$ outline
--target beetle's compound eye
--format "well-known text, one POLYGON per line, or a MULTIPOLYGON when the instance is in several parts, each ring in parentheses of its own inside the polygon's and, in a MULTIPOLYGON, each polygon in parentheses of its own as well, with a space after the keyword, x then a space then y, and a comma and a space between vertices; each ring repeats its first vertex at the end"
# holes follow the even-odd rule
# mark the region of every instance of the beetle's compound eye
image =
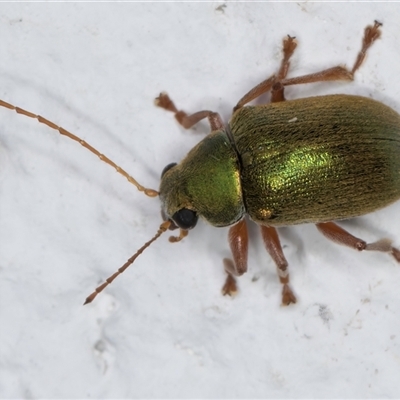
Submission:
POLYGON ((188 209, 183 208, 175 213, 172 218, 173 220, 179 227, 180 228, 184 230, 188 230, 194 228, 197 223, 198 218, 197 214, 193 211, 188 209))
POLYGON ((177 165, 177 163, 171 163, 167 165, 163 170, 161 174, 161 179, 167 171, 173 167, 177 165))

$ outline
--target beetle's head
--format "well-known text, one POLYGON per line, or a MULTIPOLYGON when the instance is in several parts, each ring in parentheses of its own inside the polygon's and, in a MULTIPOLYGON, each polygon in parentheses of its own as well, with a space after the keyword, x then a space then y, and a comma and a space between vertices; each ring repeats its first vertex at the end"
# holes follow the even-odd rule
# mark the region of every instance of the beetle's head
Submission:
POLYGON ((159 194, 162 203, 161 212, 163 220, 167 220, 171 221, 170 230, 180 228, 181 230, 188 231, 196 226, 198 219, 198 214, 192 203, 182 190, 180 183, 182 182, 181 172, 181 167, 176 163, 169 163, 163 170, 161 176, 161 181, 159 194))

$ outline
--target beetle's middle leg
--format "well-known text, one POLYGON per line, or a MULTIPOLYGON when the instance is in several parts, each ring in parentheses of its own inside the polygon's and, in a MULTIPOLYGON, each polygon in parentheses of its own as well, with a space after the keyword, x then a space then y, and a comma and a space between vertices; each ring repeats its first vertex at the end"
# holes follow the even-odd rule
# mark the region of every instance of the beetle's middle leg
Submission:
MULTIPOLYGON (((367 51, 376 40, 380 37, 381 33, 379 28, 383 25, 377 21, 374 21, 374 26, 366 26, 362 42, 362 47, 357 56, 352 69, 350 70, 342 66, 338 66, 315 73, 293 78, 286 79, 286 75, 289 65, 290 52, 288 52, 289 56, 286 61, 285 47, 284 43, 284 56, 280 70, 277 76, 274 75, 257 85, 239 100, 238 104, 234 108, 234 112, 259 96, 267 92, 271 89, 271 102, 284 101, 284 87, 290 85, 311 83, 344 80, 353 80, 355 72, 358 70, 365 58, 367 51)), ((292 53, 296 46, 295 44, 292 53)))
POLYGON ((284 87, 279 83, 282 79, 286 78, 290 65, 289 61, 297 45, 295 38, 288 35, 283 41, 283 56, 280 68, 277 75, 273 75, 253 88, 241 98, 233 110, 233 112, 265 93, 271 90, 271 102, 284 101, 284 87))
POLYGON ((278 234, 276 229, 272 227, 266 226, 261 226, 261 231, 264 243, 267 250, 271 257, 274 261, 278 269, 278 273, 280 281, 283 285, 282 296, 282 305, 288 305, 292 303, 296 303, 296 298, 289 285, 288 263, 283 253, 278 234))
POLYGON ((341 244, 360 251, 366 250, 369 251, 376 251, 385 252, 391 254, 395 258, 397 262, 400 262, 400 250, 396 248, 391 246, 391 241, 388 239, 382 239, 372 243, 367 243, 361 239, 354 236, 336 224, 332 222, 325 222, 316 224, 317 229, 326 237, 331 240, 339 244, 341 244))
POLYGON ((245 219, 243 219, 229 229, 228 239, 234 260, 226 259, 223 260, 225 271, 228 275, 222 290, 223 295, 234 295, 237 291, 235 276, 240 276, 246 272, 247 272, 248 246, 248 231, 245 219))
POLYGON ((224 128, 223 122, 219 114, 208 110, 203 110, 189 115, 185 112, 177 109, 174 103, 166 93, 161 93, 155 100, 155 105, 162 108, 166 110, 174 113, 176 119, 185 129, 189 129, 203 119, 207 117, 210 124, 211 131, 219 130, 224 128))
POLYGON ((380 37, 381 33, 379 28, 383 25, 378 21, 374 21, 374 25, 365 27, 362 43, 362 47, 357 56, 354 64, 351 70, 341 66, 331 68, 315 73, 298 77, 288 79, 284 79, 280 82, 283 86, 287 86, 296 84, 300 84, 320 82, 342 80, 353 80, 355 72, 358 70, 365 58, 367 50, 380 37))

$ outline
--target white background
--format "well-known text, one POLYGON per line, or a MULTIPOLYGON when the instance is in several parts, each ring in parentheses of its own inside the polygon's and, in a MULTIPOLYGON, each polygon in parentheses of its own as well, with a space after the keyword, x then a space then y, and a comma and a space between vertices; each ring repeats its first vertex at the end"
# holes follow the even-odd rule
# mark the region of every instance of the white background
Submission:
MULTIPOLYGON (((166 233, 90 305, 82 307, 84 298, 156 232, 161 221, 158 199, 147 198, 111 168, 84 149, 38 122, 2 108, 0 112, 0 398, 133 397, 400 397, 400 267, 388 254, 358 253, 325 240, 311 224, 281 229, 281 238, 290 266, 292 284, 299 302, 289 307, 280 307, 280 287, 274 265, 264 249, 256 225, 252 225, 248 273, 239 280, 240 292, 234 299, 221 296, 220 289, 225 279, 221 259, 228 256, 227 229, 216 229, 201 222, 180 244, 170 244, 166 233)), ((299 45, 294 56, 289 77, 316 71, 343 63, 352 65, 360 48, 363 29, 376 18, 384 23, 382 38, 373 47, 353 83, 315 84, 290 88, 286 92, 288 99, 331 93, 359 94, 379 100, 400 112, 400 4, 373 3, 208 3, 1 4, 0 14, 0 99, 40 114, 79 135, 131 173, 140 183, 157 190, 161 171, 168 163, 180 160, 209 130, 205 122, 194 131, 184 131, 170 114, 153 106, 154 96, 166 90, 181 108, 191 112, 206 108, 220 112, 226 121, 238 99, 250 88, 277 70, 281 57, 281 39, 288 34, 298 37, 299 45)), ((400 247, 400 203, 342 225, 367 241, 389 236, 400 247)))

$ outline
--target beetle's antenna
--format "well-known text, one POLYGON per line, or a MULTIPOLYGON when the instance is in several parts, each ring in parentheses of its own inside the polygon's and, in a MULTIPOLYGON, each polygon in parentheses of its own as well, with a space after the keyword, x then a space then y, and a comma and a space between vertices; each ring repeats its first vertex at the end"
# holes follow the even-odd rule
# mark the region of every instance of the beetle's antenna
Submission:
POLYGON ((94 154, 107 164, 113 167, 116 171, 122 175, 140 191, 150 197, 156 197, 159 193, 155 190, 148 188, 146 188, 141 185, 131 176, 124 170, 103 154, 89 144, 85 141, 61 127, 39 115, 30 112, 15 106, 4 101, 0 100, 0 106, 4 107, 8 109, 16 111, 19 114, 25 115, 25 116, 36 119, 40 122, 57 131, 62 135, 66 136, 71 139, 77 142, 94 154))
POLYGON ((157 232, 153 238, 147 242, 140 248, 137 251, 132 257, 128 259, 126 263, 121 267, 112 275, 106 279, 104 283, 97 287, 94 292, 87 297, 84 303, 84 305, 92 302, 98 294, 104 290, 108 285, 112 283, 115 278, 121 274, 135 261, 138 256, 156 240, 167 230, 171 224, 171 221, 167 220, 162 223, 159 228, 157 232))

